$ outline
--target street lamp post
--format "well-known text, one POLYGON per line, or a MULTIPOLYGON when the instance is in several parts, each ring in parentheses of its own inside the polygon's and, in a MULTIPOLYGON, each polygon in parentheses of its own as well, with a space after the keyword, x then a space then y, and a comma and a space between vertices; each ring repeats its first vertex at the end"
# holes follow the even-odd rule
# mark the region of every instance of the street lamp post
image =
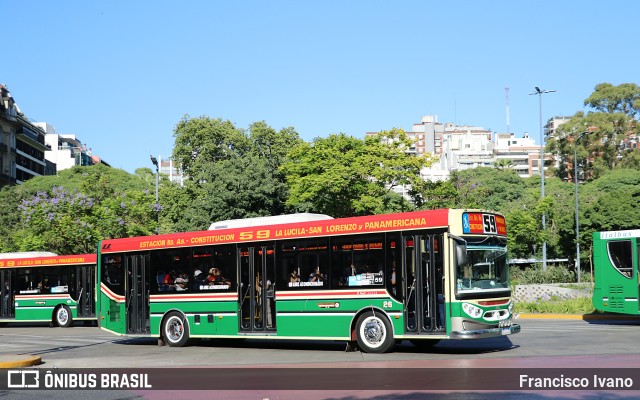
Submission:
POLYGON ((156 223, 156 235, 160 234, 159 233, 159 228, 158 224, 159 220, 158 215, 159 195, 158 197, 159 177, 159 166, 158 159, 152 155, 150 157, 151 161, 156 168, 156 182, 155 201, 156 223))
MULTIPOLYGON (((542 94, 555 92, 555 90, 542 90, 538 87, 535 87, 535 92, 529 94, 532 95, 539 95, 539 107, 540 129, 540 138, 541 142, 540 161, 539 167, 541 178, 541 199, 544 199, 545 195, 544 173, 544 157, 545 141, 543 132, 542 115, 542 94)), ((542 244, 542 248, 543 270, 546 271, 547 267, 547 259, 546 252, 547 254, 546 238, 542 244)), ((543 233, 546 232, 546 215, 543 211, 542 218, 542 227, 543 233)))
POLYGON ((587 131, 582 133, 574 139, 574 157, 573 161, 574 165, 574 173, 575 195, 575 218, 576 240, 576 260, 577 280, 579 284, 581 281, 581 274, 580 253, 579 230, 579 203, 578 180, 578 172, 577 149, 577 145, 579 140, 585 135, 591 133, 587 131))

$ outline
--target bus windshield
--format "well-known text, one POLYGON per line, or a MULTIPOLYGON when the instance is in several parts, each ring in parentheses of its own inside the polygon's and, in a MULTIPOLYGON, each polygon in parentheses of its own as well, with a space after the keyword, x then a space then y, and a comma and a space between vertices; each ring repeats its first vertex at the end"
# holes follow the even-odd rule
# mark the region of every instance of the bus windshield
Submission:
POLYGON ((507 252, 506 247, 500 246, 467 246, 467 263, 456 268, 456 287, 458 292, 502 289, 509 288, 509 271, 507 261, 507 252))

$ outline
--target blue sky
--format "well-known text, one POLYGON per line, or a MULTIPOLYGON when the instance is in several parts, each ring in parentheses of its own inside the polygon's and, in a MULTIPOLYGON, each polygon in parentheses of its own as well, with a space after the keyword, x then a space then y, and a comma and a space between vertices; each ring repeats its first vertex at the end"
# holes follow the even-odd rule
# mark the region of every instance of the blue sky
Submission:
POLYGON ((529 96, 535 86, 558 91, 543 97, 543 118, 585 110, 583 103, 599 82, 640 84, 637 17, 640 13, 640 1, 442 1, 190 1, 46 1, 29 0, 5 2, 2 7, 3 49, 0 77, 28 119, 51 123, 59 133, 72 133, 113 166, 131 172, 140 167, 150 167, 149 154, 169 156, 174 145, 173 129, 184 115, 230 119, 240 129, 262 120, 277 130, 292 125, 305 141, 339 132, 362 138, 366 132, 398 128, 408 130, 425 115, 438 115, 439 121, 481 126, 501 133, 506 130, 505 87, 509 87, 510 128, 519 138, 526 131, 539 142, 539 105, 537 96, 529 96))

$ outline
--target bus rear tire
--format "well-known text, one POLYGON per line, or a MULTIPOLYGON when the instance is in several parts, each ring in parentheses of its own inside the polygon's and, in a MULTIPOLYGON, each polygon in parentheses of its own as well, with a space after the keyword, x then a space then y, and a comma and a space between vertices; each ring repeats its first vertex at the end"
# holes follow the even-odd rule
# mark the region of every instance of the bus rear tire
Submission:
POLYGON ((392 327, 390 322, 382 312, 376 312, 369 311, 362 314, 358 319, 356 325, 356 336, 358 345, 361 350, 367 353, 384 353, 390 350, 395 344, 392 327))
POLYGON ((54 320, 56 325, 60 327, 65 328, 70 326, 72 321, 72 317, 70 309, 66 305, 61 305, 55 310, 54 315, 54 320))
POLYGON ((167 315, 164 321, 162 330, 164 342, 171 347, 183 347, 187 342, 189 338, 189 330, 188 325, 184 316, 177 312, 172 312, 167 315))

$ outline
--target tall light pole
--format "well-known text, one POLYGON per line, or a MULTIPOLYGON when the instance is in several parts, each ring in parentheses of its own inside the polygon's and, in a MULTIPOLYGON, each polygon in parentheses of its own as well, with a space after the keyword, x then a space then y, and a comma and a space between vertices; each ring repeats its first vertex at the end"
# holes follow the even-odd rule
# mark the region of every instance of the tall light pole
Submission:
MULTIPOLYGON (((555 92, 555 90, 542 90, 538 87, 535 87, 536 92, 530 93, 530 95, 539 95, 539 107, 540 129, 540 138, 541 142, 540 161, 539 167, 541 178, 541 199, 544 199, 545 194, 544 177, 545 174, 544 169, 544 160, 545 140, 543 130, 542 107, 542 94, 555 92)), ((544 240, 542 246, 542 250, 543 270, 547 270, 547 261, 546 252, 547 248, 546 244, 546 240, 544 240)), ((542 218, 542 228, 544 234, 546 231, 546 215, 543 211, 542 218)))
POLYGON ((160 234, 159 233, 159 228, 158 224, 159 220, 158 215, 159 209, 158 211, 159 199, 158 195, 159 179, 159 166, 158 159, 152 155, 150 157, 151 161, 156 168, 156 182, 155 201, 156 223, 156 235, 160 234))
POLYGON ((575 218, 576 240, 576 262, 577 278, 579 284, 581 281, 580 248, 579 235, 579 204, 578 181, 578 172, 577 149, 577 145, 579 140, 584 136, 591 132, 586 131, 579 134, 574 140, 574 157, 573 161, 574 165, 574 172, 575 194, 575 218))

